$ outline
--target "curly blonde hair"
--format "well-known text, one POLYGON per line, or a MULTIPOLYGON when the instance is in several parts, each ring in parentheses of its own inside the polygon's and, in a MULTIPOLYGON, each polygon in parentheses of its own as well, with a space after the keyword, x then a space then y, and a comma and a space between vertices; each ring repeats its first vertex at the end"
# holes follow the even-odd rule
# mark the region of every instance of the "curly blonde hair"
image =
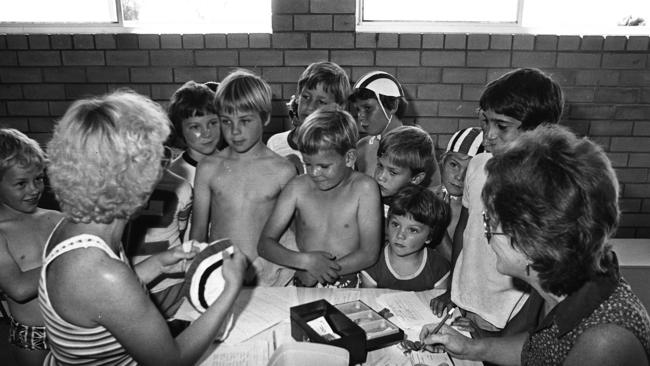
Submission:
POLYGON ((109 223, 116 219, 128 219, 148 198, 161 174, 161 160, 164 154, 163 144, 170 132, 170 123, 163 108, 146 97, 127 90, 120 90, 101 97, 79 100, 72 104, 55 128, 53 136, 47 147, 49 162, 48 171, 51 184, 63 212, 75 222, 88 222, 109 223))

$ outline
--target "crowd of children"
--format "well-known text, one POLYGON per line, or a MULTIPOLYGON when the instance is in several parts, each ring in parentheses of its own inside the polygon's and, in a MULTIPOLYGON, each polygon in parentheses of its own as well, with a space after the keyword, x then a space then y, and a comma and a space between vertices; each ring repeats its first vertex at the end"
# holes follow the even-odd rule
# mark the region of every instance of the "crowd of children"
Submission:
MULTIPOLYGON (((299 78, 296 93, 288 105, 292 128, 262 141, 263 130, 271 118, 271 88, 267 82, 253 72, 237 69, 219 83, 186 82, 171 97, 167 114, 174 132, 168 140, 159 178, 141 209, 129 217, 123 239, 134 266, 156 255, 165 255, 188 240, 206 242, 228 237, 250 263, 243 280, 246 285, 353 287, 379 287, 411 291, 441 288, 449 291, 430 302, 433 312, 440 315, 453 305, 462 308, 466 325, 485 335, 508 334, 530 328, 535 310, 527 301, 529 292, 495 270, 495 256, 484 238, 481 193, 486 177, 484 164, 522 133, 539 125, 559 122, 564 101, 558 84, 538 69, 517 69, 488 84, 479 101, 478 125, 454 132, 438 164, 433 137, 416 125, 405 125, 401 118, 407 103, 403 87, 395 77, 381 70, 365 74, 352 87, 346 72, 333 62, 312 62, 299 78), (183 149, 175 159, 169 147, 183 149)), ((37 143, 15 130, 0 129, 0 288, 7 297, 11 314, 11 343, 24 364, 40 364, 48 349, 37 291, 44 247, 63 214, 38 208, 47 159, 37 143)), ((182 272, 162 271, 148 284, 152 299, 165 319, 171 318, 185 295, 182 272)), ((212 318, 222 320, 224 309, 212 318)))

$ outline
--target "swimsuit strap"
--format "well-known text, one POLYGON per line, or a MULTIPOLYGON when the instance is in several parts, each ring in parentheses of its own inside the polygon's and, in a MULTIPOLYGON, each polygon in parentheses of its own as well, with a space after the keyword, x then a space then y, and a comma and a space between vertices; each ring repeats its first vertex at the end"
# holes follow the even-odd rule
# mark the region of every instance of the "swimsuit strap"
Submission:
POLYGON ((117 256, 109 246, 98 236, 87 234, 81 234, 63 241, 54 248, 52 250, 46 257, 43 264, 46 265, 59 256, 72 250, 83 248, 94 247, 104 251, 112 258, 118 260, 123 260, 118 256, 117 256))

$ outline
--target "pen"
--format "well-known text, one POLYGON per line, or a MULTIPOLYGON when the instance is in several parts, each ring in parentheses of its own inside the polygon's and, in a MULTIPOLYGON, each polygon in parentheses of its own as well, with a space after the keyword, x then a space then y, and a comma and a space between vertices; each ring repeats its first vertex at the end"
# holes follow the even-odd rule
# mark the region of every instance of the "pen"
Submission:
POLYGON ((455 309, 455 308, 452 307, 445 315, 442 319, 440 323, 435 327, 431 334, 437 334, 442 327, 445 323, 452 315, 455 309))

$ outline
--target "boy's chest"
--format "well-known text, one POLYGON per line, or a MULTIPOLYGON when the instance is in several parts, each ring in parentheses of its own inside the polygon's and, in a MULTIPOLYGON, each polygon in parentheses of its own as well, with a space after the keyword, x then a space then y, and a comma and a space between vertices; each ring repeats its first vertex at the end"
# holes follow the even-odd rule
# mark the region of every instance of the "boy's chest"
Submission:
POLYGON ((305 228, 317 228, 323 230, 342 232, 352 230, 357 231, 357 210, 358 206, 357 201, 354 197, 348 197, 342 195, 339 197, 335 196, 329 197, 302 197, 297 207, 298 224, 305 228))
POLYGON ((34 233, 34 228, 28 229, 24 227, 24 230, 5 232, 5 237, 7 238, 9 251, 22 271, 26 271, 35 268, 40 267, 42 262, 42 254, 47 238, 39 233, 34 233))

